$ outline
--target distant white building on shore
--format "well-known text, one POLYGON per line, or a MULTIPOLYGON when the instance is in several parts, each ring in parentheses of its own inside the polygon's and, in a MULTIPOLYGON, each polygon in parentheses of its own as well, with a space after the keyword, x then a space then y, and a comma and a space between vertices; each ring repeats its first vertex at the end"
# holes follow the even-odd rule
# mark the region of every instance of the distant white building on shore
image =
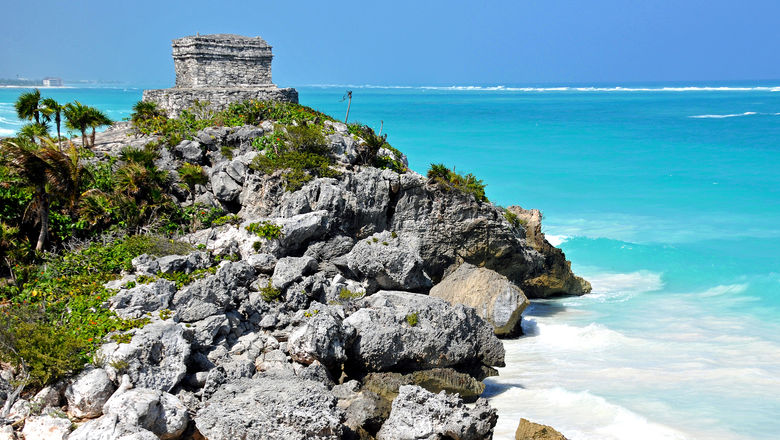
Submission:
POLYGON ((47 77, 42 79, 43 86, 48 87, 59 87, 63 86, 63 82, 61 78, 55 77, 47 77))

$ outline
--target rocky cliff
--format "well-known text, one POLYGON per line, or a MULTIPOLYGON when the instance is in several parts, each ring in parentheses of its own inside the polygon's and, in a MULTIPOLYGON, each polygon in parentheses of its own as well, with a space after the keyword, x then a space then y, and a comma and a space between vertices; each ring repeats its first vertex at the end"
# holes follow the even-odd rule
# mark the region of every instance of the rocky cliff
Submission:
MULTIPOLYGON (((496 334, 513 335, 527 298, 587 294, 590 284, 572 274, 563 253, 549 244, 541 233, 538 212, 512 207, 506 210, 405 169, 406 157, 392 149, 382 148, 375 154, 401 166, 388 170, 367 165, 361 157, 366 141, 342 124, 326 121, 321 127, 327 140, 333 177, 318 177, 292 189, 283 170, 269 173, 258 172, 254 159, 269 152, 257 148, 257 140, 286 129, 274 120, 255 126, 206 128, 191 138, 163 149, 154 164, 177 180, 183 163, 201 165, 207 178, 190 191, 172 188, 181 205, 214 206, 234 214, 230 221, 179 238, 193 247, 188 255, 139 256, 122 279, 109 283, 117 292, 106 305, 122 317, 149 318, 150 323, 104 345, 96 357, 96 365, 63 385, 15 406, 9 418, 22 421, 35 405, 51 408, 28 418, 29 440, 37 438, 32 429, 59 429, 57 438, 84 439, 143 438, 272 439, 336 438, 490 439, 497 415, 479 395, 485 387, 480 381, 504 365, 504 348, 496 334), (434 286, 448 280, 447 289, 460 289, 461 267, 480 271, 479 278, 502 284, 515 300, 498 302, 484 289, 485 299, 458 300, 457 294, 437 298, 428 294, 434 286), (63 398, 69 415, 80 422, 78 428, 60 427, 55 409, 63 398), (177 285, 168 274, 193 275, 177 285), (477 402, 475 407, 464 406, 462 398, 477 402)), ((96 138, 96 160, 119 156, 125 146, 142 147, 158 138, 138 135, 129 125, 119 124, 96 138)))

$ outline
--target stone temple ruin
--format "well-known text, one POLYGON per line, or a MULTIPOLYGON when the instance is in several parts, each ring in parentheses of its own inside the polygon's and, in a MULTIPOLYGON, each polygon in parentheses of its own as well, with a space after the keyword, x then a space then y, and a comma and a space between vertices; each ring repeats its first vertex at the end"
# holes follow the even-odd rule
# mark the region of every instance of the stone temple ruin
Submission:
POLYGON ((191 36, 173 40, 172 45, 176 77, 175 87, 169 89, 147 90, 143 91, 143 100, 154 102, 172 117, 178 116, 182 110, 192 106, 196 101, 209 103, 209 108, 216 110, 223 109, 230 103, 248 100, 272 100, 298 102, 298 92, 292 88, 279 88, 271 82, 272 47, 260 37, 247 37, 229 34, 212 34, 191 36))

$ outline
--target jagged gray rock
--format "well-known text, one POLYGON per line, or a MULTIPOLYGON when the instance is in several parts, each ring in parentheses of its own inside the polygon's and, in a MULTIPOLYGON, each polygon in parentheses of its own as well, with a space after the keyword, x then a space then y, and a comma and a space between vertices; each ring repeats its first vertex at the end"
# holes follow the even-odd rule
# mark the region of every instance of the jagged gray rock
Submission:
POLYGON ((348 274, 349 278, 364 280, 369 284, 369 291, 384 289, 392 290, 401 289, 409 291, 426 291, 432 286, 432 282, 423 269, 423 262, 413 245, 401 238, 386 231, 374 235, 364 240, 357 242, 350 252, 334 260, 335 265, 348 274))
POLYGON ((288 342, 288 348, 291 358, 297 362, 308 365, 317 360, 331 370, 335 369, 346 359, 347 346, 350 340, 354 335, 354 329, 350 326, 345 327, 342 323, 343 317, 324 306, 316 312, 308 312, 311 316, 305 319, 304 323, 291 332, 288 342))
POLYGON ((302 257, 285 257, 279 260, 276 265, 272 277, 272 284, 274 288, 282 290, 287 288, 294 282, 300 280, 306 275, 313 273, 317 267, 317 262, 313 257, 304 256, 302 257))
POLYGON ((194 420, 199 431, 210 440, 231 440, 239 438, 249 440, 340 439, 343 433, 342 421, 344 416, 343 412, 336 407, 336 398, 330 394, 323 384, 307 380, 292 380, 287 376, 262 375, 253 379, 244 379, 229 383, 220 388, 197 414, 194 420))
POLYGON ((198 280, 178 291, 174 296, 171 303, 176 310, 175 319, 182 322, 193 322, 202 320, 210 316, 224 313, 234 308, 237 303, 247 300, 249 295, 248 286, 254 279, 255 271, 250 265, 243 261, 233 262, 223 262, 214 275, 198 280))
POLYGON ((282 234, 279 240, 279 244, 287 252, 291 252, 303 249, 313 240, 323 236, 329 231, 329 212, 323 210, 297 215, 287 218, 276 218, 271 221, 282 228, 282 234))
POLYGON ((106 440, 129 439, 140 440, 153 439, 160 439, 153 433, 136 425, 129 425, 120 421, 118 415, 114 414, 104 415, 99 418, 90 420, 81 425, 68 436, 67 440, 106 440))
POLYGON ((479 317, 473 309, 461 305, 453 306, 442 300, 424 295, 405 292, 382 291, 358 301, 360 309, 343 321, 356 329, 356 336, 350 350, 347 366, 362 371, 382 371, 447 367, 504 366, 504 348, 493 332, 492 326, 479 317))
POLYGON ((192 140, 184 140, 177 145, 172 149, 179 154, 182 159, 188 162, 196 164, 201 163, 203 156, 203 149, 200 143, 196 141, 192 140))
POLYGON ((245 261, 254 268, 257 272, 265 274, 272 274, 277 263, 277 258, 271 254, 254 254, 246 258, 245 261))
POLYGON ((235 181, 228 172, 225 171, 224 163, 218 171, 213 173, 210 180, 214 196, 219 200, 223 202, 232 202, 236 200, 241 192, 242 185, 235 181))
POLYGON ((130 342, 121 344, 111 343, 102 346, 99 355, 105 359, 105 368, 113 380, 117 380, 118 376, 123 373, 128 374, 132 382, 136 386, 169 391, 175 387, 185 375, 187 370, 187 362, 191 352, 190 343, 184 338, 184 329, 179 325, 169 320, 153 322, 141 328, 136 330, 130 342))
POLYGON ((68 402, 68 410, 70 414, 77 418, 93 418, 101 415, 103 406, 108 400, 114 392, 116 388, 110 379, 108 374, 103 368, 93 368, 85 371, 79 374, 72 383, 65 389, 65 397, 68 402))
POLYGON ((50 414, 45 414, 40 416, 33 416, 28 418, 25 423, 22 433, 25 440, 68 440, 72 423, 66 416, 58 416, 50 414))
POLYGON ((520 288, 503 276, 489 269, 477 267, 470 264, 464 263, 430 290, 430 296, 441 298, 452 304, 463 304, 474 308, 480 316, 493 325, 496 335, 503 337, 510 337, 522 334, 521 324, 521 314, 530 303, 520 288))
POLYGON ((462 440, 485 440, 492 439, 493 431, 498 417, 495 409, 491 408, 485 399, 479 399, 473 408, 467 407, 459 397, 444 393, 433 394, 417 386, 407 385, 400 388, 398 397, 394 400, 389 417, 377 434, 377 440, 439 440, 447 438, 462 440))
POLYGON ((115 415, 120 423, 131 426, 136 426, 152 432, 162 440, 174 439, 179 437, 185 430, 189 421, 189 417, 186 407, 174 396, 166 392, 145 388, 136 388, 117 393, 104 405, 103 412, 108 415, 115 415))
POLYGON ((176 292, 174 283, 165 279, 161 279, 148 284, 141 284, 129 289, 122 289, 108 300, 111 309, 115 311, 121 318, 139 318, 148 312, 152 312, 164 309, 169 308, 171 300, 176 292))
POLYGON ((211 260, 207 252, 194 252, 187 255, 170 255, 161 257, 157 259, 158 266, 160 272, 166 273, 181 272, 189 274, 196 270, 207 268, 211 265, 211 260))

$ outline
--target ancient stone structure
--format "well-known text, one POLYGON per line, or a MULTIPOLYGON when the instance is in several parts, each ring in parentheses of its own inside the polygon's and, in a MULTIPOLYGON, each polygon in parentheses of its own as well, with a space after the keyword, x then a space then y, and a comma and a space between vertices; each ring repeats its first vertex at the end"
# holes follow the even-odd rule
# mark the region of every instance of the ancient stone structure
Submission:
POLYGON ((173 40, 172 46, 176 75, 175 87, 169 89, 145 90, 143 94, 143 100, 155 102, 172 117, 178 116, 182 110, 191 106, 197 101, 209 103, 209 107, 215 110, 221 109, 233 102, 247 100, 274 100, 298 102, 297 90, 290 88, 279 88, 273 84, 271 76, 272 48, 266 41, 259 37, 247 37, 229 34, 214 34, 191 36, 173 40))

